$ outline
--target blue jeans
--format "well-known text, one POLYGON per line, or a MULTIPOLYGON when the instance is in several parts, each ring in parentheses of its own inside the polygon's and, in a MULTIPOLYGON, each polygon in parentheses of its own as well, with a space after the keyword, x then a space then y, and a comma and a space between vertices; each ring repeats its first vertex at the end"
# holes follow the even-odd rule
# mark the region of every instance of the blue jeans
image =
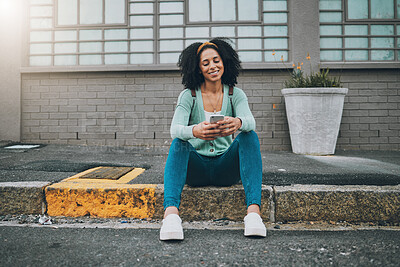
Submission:
POLYGON ((164 172, 164 209, 171 206, 179 208, 183 188, 186 182, 190 186, 205 186, 209 185, 218 186, 230 186, 236 184, 241 178, 244 188, 247 206, 254 204, 261 205, 262 165, 259 140, 257 134, 253 131, 240 133, 235 139, 229 148, 221 155, 214 157, 209 157, 198 154, 194 147, 189 142, 178 139, 174 139, 171 145, 164 172))

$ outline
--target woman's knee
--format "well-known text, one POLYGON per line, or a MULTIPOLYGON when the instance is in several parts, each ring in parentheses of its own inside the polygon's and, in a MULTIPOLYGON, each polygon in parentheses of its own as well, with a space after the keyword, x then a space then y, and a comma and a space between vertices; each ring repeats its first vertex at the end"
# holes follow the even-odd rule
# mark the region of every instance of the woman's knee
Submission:
POLYGON ((172 142, 170 148, 170 153, 171 151, 178 152, 186 151, 188 152, 190 151, 191 145, 188 141, 184 141, 178 138, 175 138, 172 142))
POLYGON ((251 131, 247 132, 242 132, 235 138, 240 142, 248 142, 253 143, 259 146, 259 141, 257 133, 254 131, 251 131))

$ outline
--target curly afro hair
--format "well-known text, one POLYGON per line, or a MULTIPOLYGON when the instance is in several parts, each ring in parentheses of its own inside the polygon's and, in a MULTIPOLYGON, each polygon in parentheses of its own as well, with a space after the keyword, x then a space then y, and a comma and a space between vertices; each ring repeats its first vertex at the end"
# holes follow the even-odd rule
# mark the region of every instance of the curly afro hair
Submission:
POLYGON ((196 52, 203 43, 197 42, 192 44, 183 50, 179 57, 178 66, 180 69, 182 77, 182 83, 186 88, 193 89, 197 89, 204 82, 204 78, 199 68, 200 56, 204 49, 211 48, 217 51, 221 57, 224 67, 224 73, 222 77, 222 83, 233 87, 237 82, 237 78, 241 69, 239 57, 237 53, 228 42, 231 41, 227 38, 218 37, 209 41, 217 46, 209 44, 204 45, 198 53, 196 52))

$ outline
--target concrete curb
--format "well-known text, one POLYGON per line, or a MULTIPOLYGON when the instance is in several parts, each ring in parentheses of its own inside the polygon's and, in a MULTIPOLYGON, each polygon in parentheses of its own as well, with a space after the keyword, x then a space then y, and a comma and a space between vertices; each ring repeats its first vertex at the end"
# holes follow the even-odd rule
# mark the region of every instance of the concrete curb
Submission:
MULTIPOLYGON (((42 213, 47 207, 47 213, 51 216, 66 216, 75 217, 87 215, 101 217, 120 217, 161 219, 163 214, 163 184, 124 184, 117 186, 77 188, 61 188, 56 184, 50 185, 46 182, 35 182, 25 183, 0 183, 0 214, 35 214, 42 213)), ((319 185, 294 185, 290 186, 262 186, 262 205, 263 219, 270 222, 291 221, 337 221, 360 222, 400 222, 400 185, 394 186, 341 186, 319 185)), ((187 221, 195 220, 228 219, 236 221, 242 221, 246 209, 244 191, 241 185, 229 187, 207 187, 193 188, 185 186, 182 196, 181 211, 181 217, 187 221)))
POLYGON ((295 185, 291 186, 278 186, 274 188, 274 194, 276 209, 276 221, 295 221, 299 220, 308 221, 337 221, 360 222, 374 222, 379 221, 396 222, 400 222, 400 185, 394 186, 357 186, 309 185, 295 185))
POLYGON ((0 214, 40 214, 45 212, 46 208, 44 193, 45 187, 49 185, 49 182, 35 181, 33 182, 4 182, 0 183, 0 214))

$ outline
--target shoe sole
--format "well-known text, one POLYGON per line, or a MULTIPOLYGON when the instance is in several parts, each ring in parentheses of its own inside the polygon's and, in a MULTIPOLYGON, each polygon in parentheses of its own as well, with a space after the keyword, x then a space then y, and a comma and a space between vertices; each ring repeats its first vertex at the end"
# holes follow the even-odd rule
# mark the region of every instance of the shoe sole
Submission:
POLYGON ((164 241, 171 240, 182 240, 184 239, 183 232, 167 232, 163 233, 160 233, 160 240, 164 241))
POLYGON ((254 228, 248 228, 250 229, 245 229, 245 231, 244 235, 247 236, 255 236, 266 237, 266 229, 254 228))

